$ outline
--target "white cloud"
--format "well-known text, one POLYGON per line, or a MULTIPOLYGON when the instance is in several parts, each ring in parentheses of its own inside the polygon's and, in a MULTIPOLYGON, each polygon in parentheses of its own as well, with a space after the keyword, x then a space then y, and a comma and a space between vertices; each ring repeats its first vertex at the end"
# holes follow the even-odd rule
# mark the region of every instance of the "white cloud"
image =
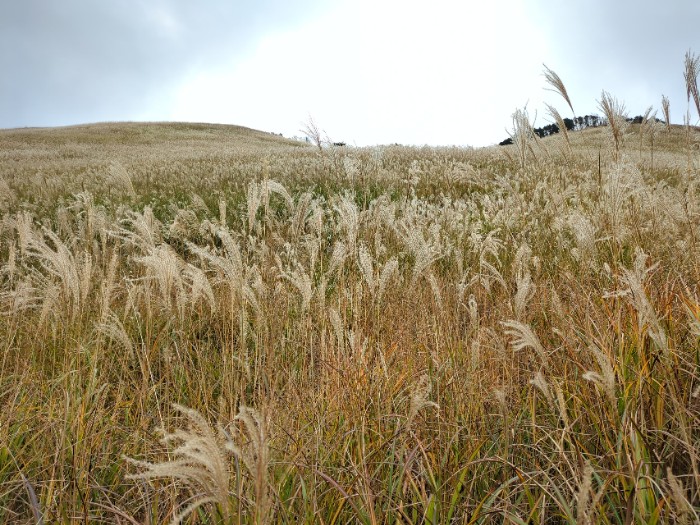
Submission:
POLYGON ((161 3, 156 3, 152 4, 148 4, 144 6, 144 16, 150 23, 150 25, 158 36, 173 40, 179 38, 183 33, 184 27, 182 21, 178 19, 171 9, 165 4, 161 3))
POLYGON ((246 60, 215 71, 202 71, 190 77, 180 90, 169 118, 235 123, 293 135, 309 112, 332 137, 361 145, 387 142, 484 145, 502 139, 511 111, 541 93, 541 59, 543 45, 531 27, 519 1, 506 0, 497 5, 490 3, 439 1, 427 5, 419 2, 348 2, 329 13, 291 31, 267 36, 246 60))
POLYGON ((683 53, 700 47, 694 24, 700 12, 698 0, 679 0, 671 5, 645 0, 554 2, 547 0, 431 0, 324 0, 261 0, 251 3, 212 0, 204 6, 185 0, 103 2, 69 0, 59 3, 25 0, 0 7, 0 45, 13 51, 0 56, 0 126, 55 125, 103 120, 189 120, 233 123, 293 135, 310 113, 335 139, 363 145, 380 143, 485 145, 502 140, 514 110, 527 104, 531 115, 541 112, 536 124, 543 125, 542 100, 556 104, 564 115, 569 112, 557 95, 543 91, 542 62, 561 74, 578 114, 597 112, 596 100, 604 88, 623 101, 634 115, 652 104, 658 107, 662 93, 670 96, 673 122, 679 122, 687 106, 682 78, 683 53))

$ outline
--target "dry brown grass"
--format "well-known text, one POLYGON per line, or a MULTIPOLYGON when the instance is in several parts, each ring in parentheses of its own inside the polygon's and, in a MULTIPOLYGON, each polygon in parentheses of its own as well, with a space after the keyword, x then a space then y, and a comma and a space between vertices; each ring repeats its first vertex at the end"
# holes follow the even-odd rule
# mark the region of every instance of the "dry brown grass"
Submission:
MULTIPOLYGON (((544 66, 544 74, 546 82, 551 86, 551 90, 559 94, 566 102, 574 115, 575 115, 572 103, 565 86, 564 83, 557 73, 552 70, 545 65, 544 66)), ((565 130, 565 127, 561 128, 565 130)))
POLYGON ((697 224, 700 217, 697 154, 679 126, 655 135, 652 166, 649 130, 612 148, 606 128, 570 133, 570 147, 559 153, 552 137, 532 144, 511 159, 501 149, 415 148, 394 147, 319 151, 257 132, 200 125, 107 125, 82 129, 0 131, 0 179, 11 197, 0 200, 0 403, 0 514, 5 522, 157 523, 182 520, 186 523, 693 523, 700 507, 699 420, 700 269, 697 224))
POLYGON ((693 102, 698 116, 700 119, 700 92, 698 89, 698 77, 700 74, 700 57, 689 51, 685 54, 685 61, 684 78, 686 86, 688 102, 693 102))

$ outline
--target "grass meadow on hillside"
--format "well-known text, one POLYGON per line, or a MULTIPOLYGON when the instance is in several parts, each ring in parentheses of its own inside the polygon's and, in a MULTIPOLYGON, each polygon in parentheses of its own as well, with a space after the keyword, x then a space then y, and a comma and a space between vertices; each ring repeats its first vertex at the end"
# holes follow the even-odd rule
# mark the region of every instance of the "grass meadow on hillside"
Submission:
POLYGON ((513 147, 484 149, 381 147, 316 149, 243 128, 165 124, 110 124, 49 130, 0 130, 0 521, 8 523, 253 523, 392 524, 697 523, 700 506, 700 206, 698 134, 696 127, 626 126, 611 138, 609 126, 537 140, 522 119, 516 122, 513 147))

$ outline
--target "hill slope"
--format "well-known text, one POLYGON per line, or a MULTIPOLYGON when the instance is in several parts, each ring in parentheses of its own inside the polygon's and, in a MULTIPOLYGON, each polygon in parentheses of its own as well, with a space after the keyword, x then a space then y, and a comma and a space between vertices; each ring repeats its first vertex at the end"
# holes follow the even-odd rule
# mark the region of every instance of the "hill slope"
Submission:
POLYGON ((271 150, 293 146, 302 147, 306 145, 276 135, 239 126, 190 123, 128 123, 102 123, 53 128, 24 128, 0 130, 0 163, 8 158, 21 162, 37 159, 46 160, 68 159, 81 160, 87 163, 101 162, 107 159, 125 161, 139 157, 178 158, 262 149, 271 150))
POLYGON ((0 129, 0 141, 20 141, 28 144, 37 143, 51 143, 56 145, 81 144, 109 146, 123 146, 151 145, 157 142, 167 142, 184 139, 205 144, 215 141, 222 141, 251 146, 287 146, 299 143, 276 135, 242 126, 218 124, 178 122, 106 122, 51 128, 26 128, 0 129))
POLYGON ((125 169, 134 185, 149 184, 160 177, 163 185, 177 186, 178 176, 186 174, 189 181, 225 173, 236 174, 240 166, 247 163, 258 164, 263 155, 299 151, 313 151, 305 144, 268 133, 239 126, 190 123, 128 123, 91 124, 56 128, 24 128, 0 130, 0 177, 12 182, 11 186, 24 185, 18 191, 32 194, 31 187, 42 186, 43 200, 49 200, 87 190, 95 194, 101 193, 95 184, 109 178, 110 166, 119 166, 125 169))

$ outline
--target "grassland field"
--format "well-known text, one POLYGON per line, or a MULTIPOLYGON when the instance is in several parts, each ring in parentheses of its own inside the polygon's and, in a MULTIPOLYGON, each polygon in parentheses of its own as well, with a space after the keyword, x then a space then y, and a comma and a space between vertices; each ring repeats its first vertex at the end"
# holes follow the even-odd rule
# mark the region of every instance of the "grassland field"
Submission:
POLYGON ((699 523, 700 499, 700 132, 695 127, 652 124, 625 126, 617 144, 609 126, 539 139, 520 126, 514 146, 484 148, 383 146, 315 148, 274 135, 234 126, 166 123, 107 123, 63 128, 0 130, 0 522, 9 523, 501 524, 612 524, 699 523))

